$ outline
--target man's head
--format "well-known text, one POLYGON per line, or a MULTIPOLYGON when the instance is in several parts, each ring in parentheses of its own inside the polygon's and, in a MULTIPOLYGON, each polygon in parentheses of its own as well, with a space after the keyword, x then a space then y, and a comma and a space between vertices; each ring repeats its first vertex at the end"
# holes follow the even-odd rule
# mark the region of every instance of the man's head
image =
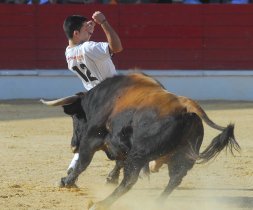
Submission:
POLYGON ((67 17, 64 22, 63 27, 65 33, 68 39, 73 41, 75 44, 79 44, 89 40, 94 30, 95 23, 93 22, 95 21, 88 21, 88 19, 86 17, 78 15, 74 15, 67 17))

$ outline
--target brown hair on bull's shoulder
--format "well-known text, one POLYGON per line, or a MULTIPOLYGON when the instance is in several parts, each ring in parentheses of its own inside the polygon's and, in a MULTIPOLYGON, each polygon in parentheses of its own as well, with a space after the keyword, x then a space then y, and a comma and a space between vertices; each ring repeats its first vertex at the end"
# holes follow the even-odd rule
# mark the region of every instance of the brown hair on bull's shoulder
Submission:
POLYGON ((131 78, 132 82, 131 86, 124 89, 121 94, 124 97, 118 97, 115 103, 111 117, 127 109, 131 109, 133 108, 138 110, 144 108, 149 107, 153 107, 157 112, 159 116, 162 116, 176 113, 181 112, 186 109, 180 102, 177 97, 177 96, 171 93, 164 89, 162 85, 157 81, 151 77, 143 74, 134 73, 134 74, 127 75, 131 78))

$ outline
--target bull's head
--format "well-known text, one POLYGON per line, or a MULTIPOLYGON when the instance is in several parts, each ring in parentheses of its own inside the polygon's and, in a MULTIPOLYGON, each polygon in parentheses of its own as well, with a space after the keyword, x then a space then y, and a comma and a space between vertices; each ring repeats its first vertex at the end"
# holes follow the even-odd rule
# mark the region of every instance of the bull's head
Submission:
POLYGON ((71 148, 74 153, 78 151, 82 135, 83 137, 86 132, 87 128, 87 121, 85 113, 81 105, 81 101, 84 96, 84 94, 82 93, 78 93, 78 94, 71 96, 51 101, 46 101, 42 99, 40 101, 44 104, 50 106, 62 106, 64 111, 66 114, 71 116, 73 120, 73 134, 71 142, 71 148))

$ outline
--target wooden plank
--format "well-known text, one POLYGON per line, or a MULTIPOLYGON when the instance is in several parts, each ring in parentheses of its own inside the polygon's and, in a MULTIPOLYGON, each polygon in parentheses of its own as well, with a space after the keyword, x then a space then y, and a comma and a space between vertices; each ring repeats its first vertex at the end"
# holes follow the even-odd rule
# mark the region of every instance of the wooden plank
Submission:
POLYGON ((74 14, 78 14, 83 15, 89 18, 90 17, 91 19, 92 14, 96 11, 102 11, 108 18, 112 17, 112 18, 119 14, 118 9, 119 11, 118 6, 102 4, 63 4, 61 5, 57 4, 53 5, 52 4, 48 5, 40 5, 38 9, 38 13, 40 16, 44 16, 53 14, 60 15, 62 14, 66 16, 74 14))
POLYGON ((38 29, 35 33, 38 38, 58 38, 58 39, 67 41, 67 39, 64 32, 62 27, 56 27, 50 26, 46 27, 46 30, 42 30, 40 26, 39 28, 41 29, 39 31, 38 29))
POLYGON ((253 36, 253 27, 243 26, 206 26, 204 27, 203 28, 203 33, 204 37, 213 38, 252 38, 253 36))
POLYGON ((36 41, 37 43, 36 47, 39 49, 49 49, 47 50, 56 49, 60 49, 64 51, 65 51, 66 46, 68 45, 66 40, 62 40, 55 37, 51 38, 38 38, 36 41))
POLYGON ((62 62, 58 60, 38 60, 36 63, 37 68, 40 69, 67 69, 67 67, 66 63, 62 62))
POLYGON ((207 62, 204 62, 203 67, 203 69, 210 70, 227 70, 225 69, 232 70, 251 70, 253 69, 253 65, 252 61, 211 61, 207 62))
POLYGON ((0 65, 0 69, 23 69, 27 70, 28 69, 32 69, 36 68, 36 62, 37 61, 29 59, 31 60, 18 60, 14 62, 10 62, 9 60, 1 60, 0 65))
MULTIPOLYGON (((101 10, 105 15, 107 19, 114 28, 116 28, 118 24, 118 17, 119 15, 117 7, 113 7, 109 5, 105 5, 101 4, 97 5, 89 4, 91 5, 79 4, 77 5, 71 5, 71 7, 68 5, 44 5, 40 7, 39 6, 38 15, 38 26, 41 27, 49 27, 51 26, 63 29, 62 28, 63 23, 66 17, 73 14, 82 15, 86 17, 90 20, 92 19, 92 14, 96 11, 101 10)), ((101 26, 97 26, 98 29, 101 26)))
POLYGON ((41 49, 37 51, 38 60, 56 60, 61 62, 65 62, 66 64, 65 55, 65 50, 61 51, 63 50, 55 49, 51 50, 45 49, 41 49))
POLYGON ((0 14, 3 15, 15 15, 20 14, 18 15, 27 14, 33 14, 35 10, 36 6, 34 5, 11 4, 0 4, 0 14))
POLYGON ((171 49, 169 49, 164 52, 165 59, 169 61, 176 61, 185 62, 189 62, 194 61, 192 62, 197 62, 201 61, 203 56, 202 51, 202 49, 175 49, 177 50, 171 49))
MULTIPOLYGON (((52 25, 44 26, 40 25, 36 26, 37 30, 35 28, 35 36, 39 38, 56 38, 61 40, 65 40, 67 43, 67 39, 66 37, 63 29, 62 24, 57 24, 56 26, 52 25), (46 27, 46 31, 45 29, 46 27)), ((100 26, 97 25, 95 28, 94 32, 92 36, 91 40, 96 39, 106 40, 105 37, 105 35, 100 26)))
POLYGON ((205 15, 211 15, 224 14, 228 14, 232 15, 237 14, 252 14, 253 12, 253 4, 204 4, 200 6, 203 8, 202 13, 205 15))
POLYGON ((141 26, 149 25, 168 26, 180 26, 189 25, 196 26, 203 25, 203 21, 201 16, 197 14, 189 14, 191 15, 185 14, 177 14, 171 13, 173 14, 165 13, 161 13, 154 15, 147 14, 143 13, 145 14, 130 14, 132 15, 126 17, 121 15, 120 18, 119 22, 120 26, 126 26, 130 25, 141 26))
POLYGON ((192 25, 202 25, 202 20, 201 16, 202 8, 193 6, 186 5, 164 4, 160 5, 146 4, 137 5, 131 4, 133 5, 121 5, 119 9, 120 9, 120 18, 119 22, 121 26, 134 25, 192 25))
MULTIPOLYGON (((150 14, 155 16, 155 15, 163 13, 168 15, 169 18, 169 14, 177 14, 181 15, 181 14, 185 15, 186 14, 190 15, 193 14, 197 14, 197 15, 202 13, 202 7, 199 5, 193 5, 165 4, 120 4, 119 7, 120 15, 128 17, 134 14, 140 15, 150 14)), ((148 19, 146 22, 149 21, 148 19)))
POLYGON ((165 59, 165 51, 167 50, 161 49, 127 49, 120 53, 119 55, 120 59, 128 62, 133 63, 140 60, 159 61, 164 61, 165 59))
POLYGON ((11 26, 7 28, 6 26, 0 26, 0 31, 1 31, 0 35, 1 39, 8 38, 26 38, 34 38, 35 32, 34 27, 32 26, 25 26, 21 25, 23 26, 11 26))
POLYGON ((248 39, 229 38, 228 38, 206 38, 204 41, 204 45, 205 49, 235 49, 233 50, 240 49, 252 49, 253 47, 253 42, 252 38, 248 39))
MULTIPOLYGON (((2 50, 5 49, 12 49, 14 51, 18 49, 34 49, 35 47, 35 38, 31 39, 32 38, 21 38, 17 39, 10 37, 8 38, 0 39, 0 45, 2 50)), ((2 52, 4 52, 3 50, 2 52)))
POLYGON ((0 26, 4 26, 8 28, 8 27, 17 26, 23 26, 25 27, 30 26, 34 26, 36 21, 33 14, 32 13, 24 14, 18 14, 20 13, 12 14, 8 14, 0 13, 0 26))
POLYGON ((130 25, 128 26, 120 26, 118 32, 122 38, 126 37, 130 38, 138 37, 155 38, 159 37, 168 38, 198 38, 202 37, 203 33, 203 31, 202 27, 196 26, 187 26, 189 25, 183 26, 168 26, 156 25, 152 25, 134 26, 130 25))
POLYGON ((140 60, 161 61, 166 61, 164 62, 171 61, 180 61, 184 62, 193 61, 193 60, 197 61, 202 59, 202 50, 184 50, 164 49, 127 49, 120 53, 119 55, 120 59, 125 61, 134 62, 140 60))
POLYGON ((36 58, 34 49, 16 49, 14 50, 8 49, 7 48, 1 56, 1 60, 3 61, 6 60, 10 62, 11 61, 13 61, 15 63, 17 61, 23 61, 27 62, 35 60, 36 58))
POLYGON ((161 38, 157 39, 147 38, 143 37, 143 38, 136 39, 132 38, 125 38, 121 41, 124 43, 127 43, 126 47, 130 49, 131 48, 136 49, 140 48, 141 49, 157 49, 155 48, 162 49, 201 49, 203 44, 202 43, 202 39, 194 38, 168 38, 170 39, 165 38, 161 38))
POLYGON ((216 61, 225 62, 232 61, 230 62, 245 61, 252 61, 253 49, 249 50, 242 50, 218 49, 211 49, 207 50, 204 50, 203 53, 203 59, 205 62, 208 61, 216 61))
POLYGON ((63 23, 66 17, 67 17, 66 14, 50 14, 50 13, 47 15, 38 15, 37 20, 38 26, 41 27, 45 27, 49 26, 52 27, 50 26, 58 27, 62 28, 63 27, 63 23))
POLYGON ((151 70, 160 69, 179 69, 183 70, 196 69, 202 69, 201 62, 199 61, 184 62, 180 61, 166 62, 161 62, 157 61, 157 62, 146 60, 141 60, 134 62, 136 63, 128 62, 120 60, 118 67, 120 69, 153 69, 151 70))
MULTIPOLYGON (((79 14, 75 12, 76 13, 64 14, 57 14, 53 13, 53 14, 38 15, 38 22, 39 26, 55 26, 59 25, 62 28, 63 23, 66 18, 70 15, 75 14, 79 14)), ((106 17, 110 23, 110 24, 115 25, 117 25, 118 21, 118 20, 116 13, 115 15, 110 15, 106 16, 106 17)), ((91 16, 92 16, 93 12, 91 15, 87 16, 88 20, 92 20, 91 16)), ((80 13, 81 14, 79 15, 83 15, 83 13, 80 13)))
POLYGON ((252 22, 253 16, 253 14, 239 14, 233 13, 231 14, 223 14, 205 15, 203 16, 204 24, 206 27, 211 26, 253 26, 253 20, 252 22))

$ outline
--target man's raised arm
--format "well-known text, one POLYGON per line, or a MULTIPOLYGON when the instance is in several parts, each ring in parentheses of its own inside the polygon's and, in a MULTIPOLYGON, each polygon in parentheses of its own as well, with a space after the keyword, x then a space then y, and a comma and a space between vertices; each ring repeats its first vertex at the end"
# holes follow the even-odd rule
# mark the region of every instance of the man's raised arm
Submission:
POLYGON ((121 41, 118 35, 115 31, 111 26, 104 15, 104 14, 99 11, 96 11, 92 16, 93 20, 98 24, 101 25, 102 28, 105 33, 107 40, 109 44, 109 47, 112 53, 117 53, 122 51, 123 49, 121 42, 121 41))

